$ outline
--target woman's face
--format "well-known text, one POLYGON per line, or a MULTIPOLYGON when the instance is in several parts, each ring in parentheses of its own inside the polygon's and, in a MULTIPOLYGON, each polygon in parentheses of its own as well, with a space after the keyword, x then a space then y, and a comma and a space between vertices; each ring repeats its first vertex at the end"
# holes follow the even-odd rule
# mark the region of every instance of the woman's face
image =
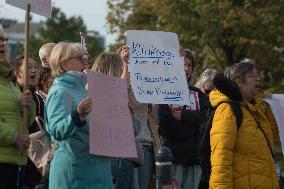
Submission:
MULTIPOLYGON (((36 87, 37 83, 38 71, 38 67, 36 62, 31 58, 29 58, 28 63, 28 83, 29 87, 36 87)), ((21 65, 16 73, 16 80, 19 86, 23 86, 24 84, 24 67, 23 60, 21 65)))
POLYGON ((64 70, 69 71, 77 71, 81 72, 86 68, 84 64, 85 60, 84 62, 83 56, 78 56, 76 57, 71 57, 63 62, 61 63, 63 64, 61 64, 64 70))
POLYGON ((188 58, 184 58, 184 70, 186 75, 186 79, 190 79, 189 78, 191 75, 193 70, 193 66, 192 61, 188 58))
POLYGON ((254 99, 255 96, 259 93, 260 87, 260 79, 256 69, 253 69, 253 71, 249 72, 245 75, 245 82, 240 84, 239 85, 241 93, 244 99, 248 101, 249 102, 254 99))

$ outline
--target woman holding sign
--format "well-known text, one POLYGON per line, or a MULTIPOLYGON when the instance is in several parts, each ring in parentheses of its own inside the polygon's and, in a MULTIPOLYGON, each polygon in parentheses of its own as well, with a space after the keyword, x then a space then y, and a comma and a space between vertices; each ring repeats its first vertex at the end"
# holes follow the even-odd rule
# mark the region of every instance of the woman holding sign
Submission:
POLYGON ((83 55, 84 57, 84 50, 80 44, 61 42, 54 47, 50 56, 50 63, 52 71, 52 75, 55 77, 51 88, 47 97, 45 110, 46 128, 53 138, 58 141, 58 148, 55 153, 50 167, 49 186, 50 189, 81 189, 88 188, 111 189, 112 185, 110 163, 109 158, 89 154, 89 132, 88 115, 91 110, 91 99, 87 97, 87 92, 85 88, 86 84, 86 74, 82 71, 85 69, 83 55))
MULTIPOLYGON (((190 104, 184 105, 169 105, 165 104, 159 105, 158 111, 159 123, 160 125, 159 130, 159 134, 163 137, 165 146, 169 147, 173 155, 173 173, 180 185, 180 189, 198 189, 201 177, 201 169, 199 163, 199 132, 201 123, 206 117, 206 112, 210 105, 208 96, 199 89, 189 84, 189 94, 190 104)), ((195 62, 194 56, 190 50, 185 49, 182 53, 184 56, 184 70, 188 82, 190 82, 193 71, 194 70, 195 62)))
MULTIPOLYGON (((122 59, 119 53, 111 52, 107 53, 103 53, 99 55, 96 59, 92 68, 92 70, 98 73, 103 74, 110 76, 116 77, 127 78, 128 76, 127 64, 123 64, 122 59)), ((133 183, 134 165, 135 164, 130 161, 126 159, 118 158, 113 158, 112 163, 112 174, 113 178, 114 186, 117 189, 132 189, 134 188, 133 183)), ((125 56, 127 55, 126 53, 125 56)))
POLYGON ((27 157, 26 152, 29 147, 30 143, 29 137, 27 133, 27 128, 23 128, 22 124, 23 120, 22 114, 23 106, 27 106, 29 111, 29 124, 32 123, 34 117, 35 109, 32 98, 31 92, 28 90, 21 93, 20 89, 15 85, 12 82, 11 74, 12 70, 12 66, 5 60, 5 56, 4 39, 1 35, 1 27, 0 30, 0 99, 1 97, 0 106, 0 179, 0 189, 14 189, 21 188, 22 179, 22 168, 26 165, 27 161, 27 157))

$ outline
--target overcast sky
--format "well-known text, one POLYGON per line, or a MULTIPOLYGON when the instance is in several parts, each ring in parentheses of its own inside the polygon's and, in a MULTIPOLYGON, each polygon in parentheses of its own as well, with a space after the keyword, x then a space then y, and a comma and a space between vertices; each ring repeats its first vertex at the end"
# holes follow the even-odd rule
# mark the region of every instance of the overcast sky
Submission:
MULTIPOLYGON (((102 35, 106 37, 106 46, 114 42, 115 36, 107 34, 106 21, 105 17, 107 13, 107 3, 106 5, 107 0, 53 0, 53 6, 59 7, 68 17, 75 15, 79 15, 83 18, 85 23, 87 26, 88 30, 94 30, 99 31, 102 35)), ((15 7, 6 4, 4 0, 0 0, 0 18, 4 18, 15 19, 19 21, 19 22, 23 22, 24 20, 25 11, 15 7)), ((43 17, 33 14, 33 21, 37 22, 42 20, 43 21, 47 19, 43 17)))

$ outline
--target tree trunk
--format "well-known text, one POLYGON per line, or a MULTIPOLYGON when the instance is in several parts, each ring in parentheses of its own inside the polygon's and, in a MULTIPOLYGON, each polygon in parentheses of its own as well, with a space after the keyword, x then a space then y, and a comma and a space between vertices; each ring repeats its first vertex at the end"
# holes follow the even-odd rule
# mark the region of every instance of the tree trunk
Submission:
POLYGON ((234 47, 226 46, 228 47, 224 48, 224 50, 226 57, 226 66, 230 66, 234 64, 235 63, 234 56, 234 47))

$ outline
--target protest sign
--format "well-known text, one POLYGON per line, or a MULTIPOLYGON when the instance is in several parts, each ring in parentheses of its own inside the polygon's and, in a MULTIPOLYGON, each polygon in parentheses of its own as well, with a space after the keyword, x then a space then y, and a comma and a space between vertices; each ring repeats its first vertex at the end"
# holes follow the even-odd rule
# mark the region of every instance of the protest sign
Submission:
POLYGON ((131 116, 128 106, 127 80, 109 76, 108 76, 94 72, 88 70, 88 93, 92 100, 92 111, 89 116, 90 134, 90 153, 98 155, 113 157, 126 157, 137 158, 136 143, 135 145, 134 133, 131 116))
POLYGON ((6 3, 14 6, 25 10, 27 9, 27 5, 30 4, 31 8, 31 12, 50 18, 51 17, 52 9, 51 0, 6 0, 6 3))
MULTIPOLYGON (((51 0, 6 0, 6 3, 25 10, 26 11, 25 22, 25 36, 24 53, 24 57, 25 57, 23 62, 24 68, 24 85, 23 87, 24 91, 29 88, 28 87, 28 68, 27 70, 28 65, 29 45, 30 25, 30 12, 33 12, 40 15, 47 17, 51 17, 52 8, 51 4, 51 0)), ((28 118, 28 111, 26 106, 24 106, 23 109, 23 127, 20 128, 20 132, 23 132, 23 130, 27 130, 28 118)))
POLYGON ((153 31, 129 30, 127 33, 127 44, 130 49, 130 62, 129 67, 131 84, 136 100, 142 103, 165 104, 189 104, 189 93, 184 68, 184 58, 180 56, 179 49, 180 49, 178 40, 178 36, 174 33, 169 32, 153 31))
POLYGON ((270 105, 275 118, 278 126, 279 134, 282 148, 282 152, 284 152, 284 95, 282 94, 273 94, 271 99, 266 99, 266 100, 270 105))

